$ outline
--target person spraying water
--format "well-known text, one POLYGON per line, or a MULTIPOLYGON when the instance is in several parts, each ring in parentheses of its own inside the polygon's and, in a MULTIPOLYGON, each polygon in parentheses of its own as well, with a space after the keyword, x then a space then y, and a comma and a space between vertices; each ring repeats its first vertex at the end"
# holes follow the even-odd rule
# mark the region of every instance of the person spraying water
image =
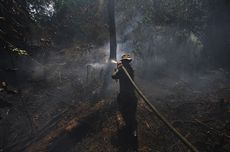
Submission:
POLYGON ((137 98, 135 94, 135 90, 132 84, 129 80, 122 68, 122 66, 124 66, 128 72, 132 79, 134 79, 134 71, 130 64, 130 63, 132 60, 132 59, 129 54, 124 54, 121 59, 120 62, 117 62, 117 67, 114 71, 111 78, 119 80, 120 89, 120 93, 118 95, 117 99, 119 110, 121 113, 125 121, 125 122, 128 132, 134 136, 136 136, 136 112, 137 102, 137 98))
POLYGON ((187 147, 194 152, 199 152, 196 147, 195 147, 179 132, 171 124, 158 110, 145 96, 140 89, 139 89, 134 81, 134 72, 130 64, 132 60, 132 59, 129 54, 124 54, 120 62, 114 61, 116 60, 111 60, 112 63, 116 63, 118 68, 114 70, 112 77, 114 79, 119 79, 120 87, 120 92, 117 99, 119 108, 124 118, 126 125, 127 130, 128 128, 129 135, 134 136, 136 136, 136 127, 137 129, 136 122, 136 116, 137 98, 135 94, 135 90, 137 93, 162 122, 175 134, 187 147))
POLYGON ((125 133, 127 138, 128 138, 127 144, 131 144, 132 147, 135 148, 134 145, 136 145, 137 139, 137 125, 136 116, 137 102, 138 100, 135 93, 135 89, 128 77, 127 77, 125 72, 122 67, 125 67, 126 71, 128 72, 132 79, 133 81, 134 79, 134 71, 130 64, 132 60, 132 59, 129 54, 123 54, 120 61, 111 60, 112 63, 116 63, 117 64, 117 68, 113 70, 112 78, 116 80, 119 80, 120 91, 117 97, 118 109, 119 111, 117 116, 119 120, 120 118, 118 117, 123 117, 120 119, 124 120, 124 124, 123 128, 121 128, 125 133))

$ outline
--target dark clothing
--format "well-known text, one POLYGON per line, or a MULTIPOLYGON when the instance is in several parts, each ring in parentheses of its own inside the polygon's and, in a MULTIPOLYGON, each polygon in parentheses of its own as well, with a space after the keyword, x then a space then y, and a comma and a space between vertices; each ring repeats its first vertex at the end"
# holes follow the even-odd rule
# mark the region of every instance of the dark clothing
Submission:
MULTIPOLYGON (((113 73, 112 78, 115 79, 119 79, 120 90, 120 94, 131 95, 135 95, 134 87, 133 86, 129 79, 126 75, 122 68, 118 68, 120 69, 117 69, 117 71, 113 73)), ((125 67, 132 79, 134 79, 134 72, 132 68, 129 64, 125 65, 122 65, 125 67)))
MULTIPOLYGON (((135 131, 137 126, 136 117, 137 99, 134 88, 132 84, 129 79, 121 67, 118 70, 113 73, 112 77, 113 79, 117 79, 119 80, 120 88, 120 92, 117 98, 118 106, 119 110, 121 113, 123 117, 126 124, 126 126, 128 130, 131 134, 135 131)), ((123 65, 126 69, 130 75, 133 80, 134 78, 134 72, 132 68, 128 63, 127 65, 123 65)))
POLYGON ((123 117, 126 124, 126 126, 130 134, 133 134, 137 127, 136 116, 137 100, 136 96, 132 95, 128 96, 127 94, 127 96, 120 94, 119 94, 117 98, 118 106, 119 110, 121 113, 123 117))

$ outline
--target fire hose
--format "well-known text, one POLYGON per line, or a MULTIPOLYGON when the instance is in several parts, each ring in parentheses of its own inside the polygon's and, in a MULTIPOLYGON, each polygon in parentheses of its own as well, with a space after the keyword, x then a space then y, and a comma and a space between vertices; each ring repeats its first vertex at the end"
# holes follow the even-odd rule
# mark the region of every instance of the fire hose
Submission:
POLYGON ((170 123, 157 109, 145 96, 142 92, 137 86, 131 77, 126 69, 122 64, 121 67, 131 82, 137 92, 144 101, 150 108, 152 110, 153 110, 158 118, 173 132, 186 146, 194 152, 199 152, 188 140, 173 127, 170 123))

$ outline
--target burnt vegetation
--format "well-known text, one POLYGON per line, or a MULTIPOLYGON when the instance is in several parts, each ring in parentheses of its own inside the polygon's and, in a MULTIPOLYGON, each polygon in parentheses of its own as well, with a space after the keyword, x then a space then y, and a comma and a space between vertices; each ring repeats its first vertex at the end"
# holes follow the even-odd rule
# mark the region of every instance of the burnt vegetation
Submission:
MULTIPOLYGON (((135 81, 147 97, 180 133, 186 137, 200 152, 228 152, 230 148, 230 60, 230 2, 226 0, 116 0, 114 5, 116 29, 110 29, 111 17, 108 11, 108 0, 0 0, 0 138, 0 152, 14 152, 23 151, 34 152, 43 151, 58 152, 69 151, 86 152, 109 151, 113 152, 132 151, 127 145, 127 141, 119 130, 116 118, 117 105, 116 98, 118 87, 116 82, 111 80, 110 72, 115 66, 108 66, 109 52, 109 44, 111 32, 116 32, 116 39, 112 40, 117 44, 117 55, 120 59, 121 54, 128 51, 134 59, 133 64, 135 71, 135 81)), ((163 124, 140 98, 138 102, 137 114, 138 132, 138 151, 143 152, 188 152, 188 148, 163 124)))

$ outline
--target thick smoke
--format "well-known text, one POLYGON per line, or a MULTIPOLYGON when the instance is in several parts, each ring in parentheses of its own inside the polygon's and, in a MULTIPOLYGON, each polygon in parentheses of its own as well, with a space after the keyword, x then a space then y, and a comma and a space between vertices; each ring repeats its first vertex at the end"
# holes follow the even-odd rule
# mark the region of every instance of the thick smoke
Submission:
MULTIPOLYGON (((151 25, 148 21, 145 10, 142 7, 151 7, 158 8, 162 7, 160 1, 155 3, 149 1, 141 6, 136 2, 129 5, 129 9, 123 9, 126 4, 120 0, 117 4, 116 24, 118 33, 118 50, 122 53, 126 52, 131 54, 134 58, 133 63, 136 75, 136 80, 140 87, 145 91, 147 95, 155 99, 159 97, 160 98, 173 94, 178 93, 178 90, 185 94, 202 93, 211 92, 223 87, 228 80, 228 72, 220 68, 213 69, 212 66, 206 63, 208 56, 204 59, 205 49, 200 34, 194 32, 194 30, 189 27, 183 27, 179 26, 180 20, 176 20, 172 23, 168 22, 162 23, 159 18, 151 20, 151 25)), ((167 15, 168 10, 163 7, 162 10, 158 10, 155 14, 162 13, 161 16, 167 15)), ((167 8, 171 6, 173 8, 175 4, 170 4, 167 8)), ((157 10, 152 10, 153 15, 157 10)))
MULTIPOLYGON (((178 20, 173 23, 168 22, 164 23, 160 22, 159 17, 148 24, 149 19, 146 13, 144 8, 151 4, 154 8, 158 9, 158 3, 147 2, 144 6, 139 7, 139 3, 135 1, 130 5, 130 9, 125 9, 126 1, 118 1, 116 4, 116 23, 118 44, 117 49, 117 59, 119 60, 124 53, 130 53, 133 59, 132 65, 134 66, 137 83, 150 95, 157 96, 164 94, 170 94, 174 92, 175 88, 186 87, 192 88, 192 92, 200 92, 213 90, 222 86, 221 82, 216 85, 217 79, 224 83, 227 79, 228 73, 222 69, 212 69, 204 61, 204 47, 203 42, 199 34, 188 28, 182 27, 177 24, 178 20)), ((76 45, 70 48, 59 50, 50 51, 44 59, 40 60, 41 64, 32 61, 32 68, 29 70, 32 71, 32 80, 41 80, 53 87, 60 89, 64 95, 73 93, 68 100, 71 101, 78 95, 83 93, 74 93, 78 86, 83 87, 84 92, 96 94, 101 94, 105 77, 107 80, 111 79, 111 72, 105 76, 106 70, 112 71, 115 65, 108 67, 109 51, 109 44, 108 41, 102 46, 96 46, 91 44, 84 46, 76 45)), ((160 12, 165 15, 169 10, 164 9, 160 12)), ((161 10, 151 10, 156 14, 161 10)), ((111 86, 115 86, 113 82, 108 82, 111 86)), ((170 6, 173 8, 174 4, 170 2, 170 6)))
MULTIPOLYGON (((136 80, 138 84, 148 96, 153 96, 154 98, 161 97, 175 93, 176 89, 185 88, 184 93, 196 92, 207 92, 222 87, 227 80, 228 74, 224 69, 216 69, 210 70, 210 67, 204 64, 202 57, 204 46, 199 36, 191 30, 178 26, 174 26, 177 24, 158 24, 157 21, 150 24, 146 23, 146 15, 142 8, 137 8, 136 2, 131 4, 130 9, 122 9, 124 1, 118 1, 116 5, 116 23, 118 43, 117 56, 118 60, 123 53, 130 53, 133 58, 133 66, 135 70, 136 80)), ((108 41, 102 46, 98 46, 91 44, 84 45, 76 44, 74 46, 60 50, 43 50, 42 53, 33 56, 34 60, 27 57, 26 62, 17 64, 22 66, 24 70, 22 75, 26 76, 26 73, 33 76, 18 78, 24 81, 32 82, 32 87, 28 82, 25 87, 42 94, 32 97, 31 101, 41 100, 40 97, 44 94, 48 96, 49 102, 59 103, 63 101, 69 103, 88 100, 92 100, 92 98, 99 98, 102 93, 107 91, 103 89, 105 82, 109 84, 108 91, 117 92, 117 83, 111 80, 111 74, 116 65, 108 67, 109 49, 108 41), (29 63, 32 66, 28 67, 29 63), (33 85, 36 85, 35 89, 33 85)))

